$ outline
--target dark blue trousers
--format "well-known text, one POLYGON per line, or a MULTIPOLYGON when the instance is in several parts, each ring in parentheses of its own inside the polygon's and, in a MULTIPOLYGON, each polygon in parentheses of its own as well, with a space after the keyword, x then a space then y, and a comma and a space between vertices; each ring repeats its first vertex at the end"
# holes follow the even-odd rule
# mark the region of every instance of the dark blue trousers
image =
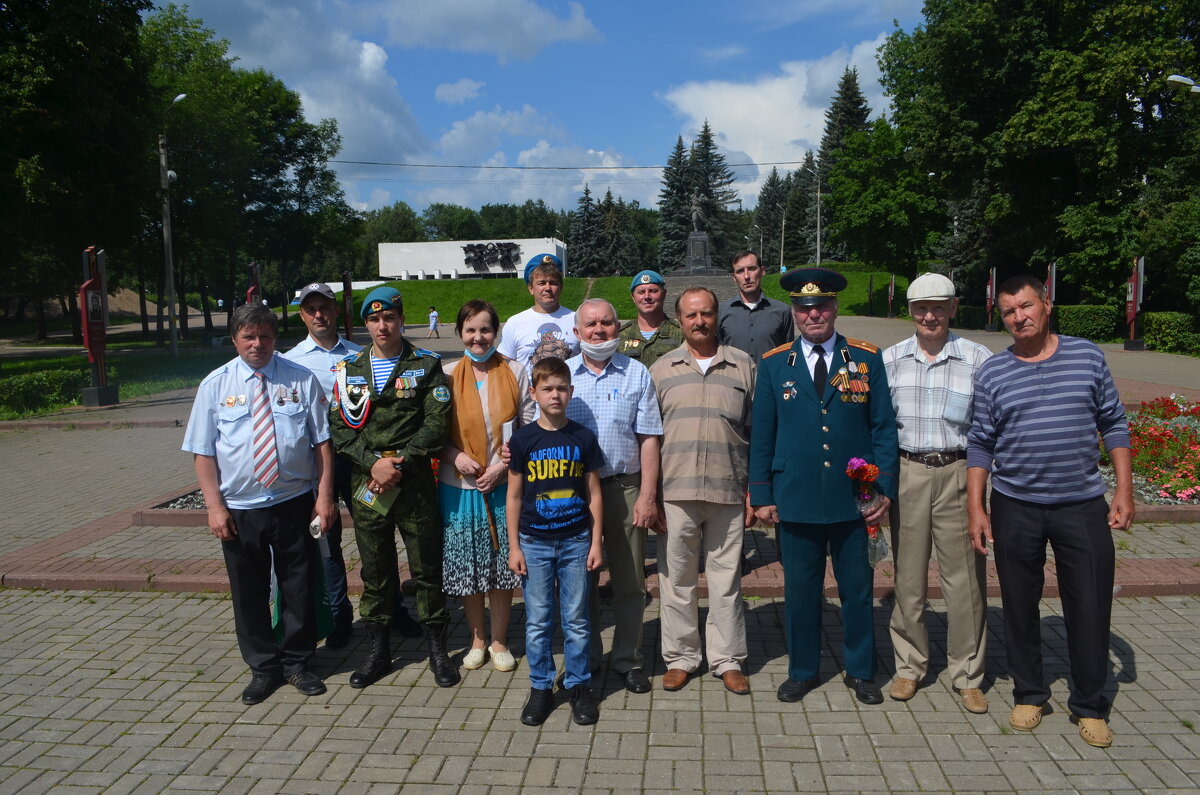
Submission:
POLYGON ((789 662, 789 678, 800 683, 818 675, 820 669, 822 592, 824 584, 826 549, 831 557, 841 603, 844 634, 844 670, 851 676, 872 681, 876 672, 872 601, 873 571, 868 562, 867 539, 864 521, 860 520, 831 524, 813 524, 781 522, 778 529, 779 550, 785 578, 785 625, 789 662))

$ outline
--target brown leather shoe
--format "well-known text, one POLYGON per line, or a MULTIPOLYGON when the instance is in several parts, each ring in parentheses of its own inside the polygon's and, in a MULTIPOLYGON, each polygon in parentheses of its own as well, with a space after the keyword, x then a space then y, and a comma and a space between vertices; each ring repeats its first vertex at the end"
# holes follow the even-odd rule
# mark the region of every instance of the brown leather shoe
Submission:
POLYGON ((720 677, 726 689, 732 693, 739 695, 746 695, 750 693, 750 688, 747 677, 739 670, 734 669, 724 672, 720 677))
POLYGON ((1047 705, 1022 705, 1017 705, 1011 710, 1009 722, 1011 727, 1017 730, 1029 732, 1033 731, 1040 723, 1043 715, 1048 713, 1047 705))
POLYGON ((890 697, 894 700, 901 701, 906 701, 912 698, 915 694, 918 688, 918 682, 912 679, 897 677, 893 679, 889 692, 890 697))
POLYGON ((1073 715, 1073 720, 1077 723, 1081 738, 1088 744, 1095 747, 1106 748, 1111 746, 1113 741, 1113 733, 1105 720, 1096 718, 1081 718, 1073 715))
POLYGON ((677 691, 683 688, 691 676, 690 672, 683 669, 671 668, 663 676, 661 682, 663 689, 667 691, 677 691))
POLYGON ((970 712, 976 714, 984 714, 988 712, 988 703, 982 691, 977 688, 966 688, 958 691, 965 709, 970 712))

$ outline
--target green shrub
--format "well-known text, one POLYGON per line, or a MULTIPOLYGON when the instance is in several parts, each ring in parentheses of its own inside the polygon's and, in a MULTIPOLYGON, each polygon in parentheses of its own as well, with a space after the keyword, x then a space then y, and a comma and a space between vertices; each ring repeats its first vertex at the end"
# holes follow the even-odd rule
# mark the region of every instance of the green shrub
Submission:
POLYGON ((91 375, 85 370, 52 369, 0 378, 0 407, 11 412, 32 412, 64 405, 73 405, 79 402, 84 387, 91 383, 91 375))
POLYGON ((1146 312, 1141 315, 1143 338, 1148 348, 1166 352, 1185 352, 1192 353, 1198 350, 1193 329, 1193 317, 1185 313, 1175 312, 1146 312))
POLYGON ((986 311, 985 307, 965 306, 960 305, 954 318, 951 325, 955 328, 979 330, 983 329, 986 323, 986 311))
POLYGON ((1053 309, 1057 331, 1061 334, 1099 341, 1108 341, 1118 334, 1117 327, 1120 317, 1116 307, 1104 305, 1056 305, 1053 309))

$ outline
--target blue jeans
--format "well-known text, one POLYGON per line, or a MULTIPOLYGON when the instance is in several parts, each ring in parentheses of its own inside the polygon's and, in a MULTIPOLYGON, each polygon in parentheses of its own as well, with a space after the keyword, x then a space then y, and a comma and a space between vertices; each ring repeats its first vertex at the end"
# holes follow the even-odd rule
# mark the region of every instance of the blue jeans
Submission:
POLYGON ((589 579, 586 564, 591 537, 590 530, 584 530, 573 536, 552 540, 539 539, 521 532, 518 540, 529 572, 521 579, 526 613, 526 653, 532 688, 552 689, 556 673, 552 650, 554 610, 556 599, 560 608, 564 639, 565 689, 591 682, 588 662, 591 630, 588 608, 589 579))

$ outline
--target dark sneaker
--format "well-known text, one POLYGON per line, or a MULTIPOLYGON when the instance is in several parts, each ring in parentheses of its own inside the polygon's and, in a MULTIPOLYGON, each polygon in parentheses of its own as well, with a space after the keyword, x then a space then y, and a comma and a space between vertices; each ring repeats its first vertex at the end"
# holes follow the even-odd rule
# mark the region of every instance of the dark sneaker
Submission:
POLYGON ((254 673, 248 686, 243 690, 241 702, 246 705, 255 705, 264 701, 282 685, 283 681, 280 676, 258 673, 254 673))
POLYGON ((553 691, 548 689, 531 688, 529 697, 521 715, 521 720, 525 725, 534 726, 541 725, 547 718, 553 710, 553 691))
POLYGON ((323 682, 314 674, 306 670, 287 676, 288 683, 295 687, 300 693, 306 696, 314 696, 324 694, 327 689, 323 682))
POLYGON ((573 687, 570 692, 569 701, 574 722, 579 725, 590 725, 596 723, 599 717, 598 708, 593 699, 589 686, 585 684, 580 684, 573 687))

